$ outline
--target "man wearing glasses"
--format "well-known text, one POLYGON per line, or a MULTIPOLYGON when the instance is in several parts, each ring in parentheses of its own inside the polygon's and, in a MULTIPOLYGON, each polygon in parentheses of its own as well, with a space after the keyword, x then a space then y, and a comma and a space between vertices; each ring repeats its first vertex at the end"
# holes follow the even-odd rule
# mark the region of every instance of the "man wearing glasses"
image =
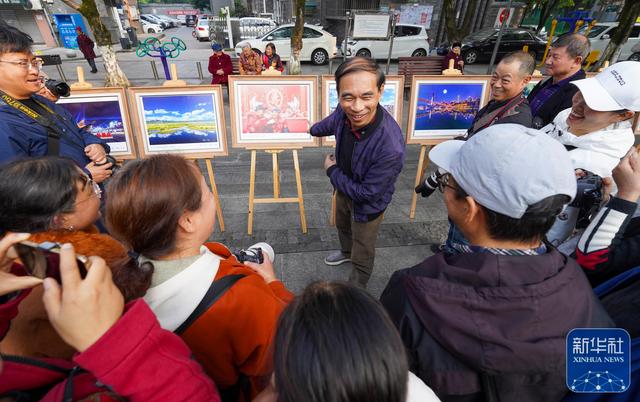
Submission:
POLYGON ((71 158, 96 182, 100 183, 111 175, 111 165, 106 158, 110 149, 108 145, 87 131, 79 129, 71 115, 63 108, 36 94, 41 89, 42 83, 39 76, 42 65, 42 61, 34 56, 31 51, 32 39, 21 31, 0 22, 0 163, 20 158, 39 156, 59 156, 71 158))
POLYGON ((466 141, 448 141, 435 146, 428 157, 447 173, 441 177, 438 187, 443 193, 448 215, 468 240, 467 244, 454 243, 455 253, 444 252, 433 255, 414 267, 395 271, 380 298, 399 330, 410 356, 410 369, 431 387, 442 400, 485 400, 488 394, 501 401, 559 401, 567 391, 565 384, 565 336, 573 328, 610 327, 613 323, 596 298, 586 278, 575 261, 566 257, 544 241, 544 236, 566 204, 576 195, 576 183, 573 165, 566 149, 541 132, 515 124, 498 124, 479 132, 466 141))

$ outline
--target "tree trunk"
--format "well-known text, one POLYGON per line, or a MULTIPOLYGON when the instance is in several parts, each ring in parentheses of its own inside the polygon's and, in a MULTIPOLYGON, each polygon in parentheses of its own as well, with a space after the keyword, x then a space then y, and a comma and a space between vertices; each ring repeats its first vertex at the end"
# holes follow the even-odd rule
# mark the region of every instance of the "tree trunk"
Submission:
POLYGON ((445 25, 447 36, 449 42, 460 41, 470 33, 472 19, 476 11, 478 0, 469 0, 466 11, 465 12, 462 21, 456 20, 456 0, 444 0, 444 9, 445 25))
POLYGON ((640 1, 636 0, 626 0, 620 14, 618 28, 605 49, 594 69, 601 68, 604 62, 608 60, 612 64, 618 61, 618 58, 621 52, 621 48, 627 41, 635 22, 640 15, 640 1))
POLYGON ((76 4, 71 0, 62 0, 64 3, 78 11, 82 16, 86 18, 93 32, 97 46, 102 54, 106 75, 105 86, 112 86, 128 87, 130 84, 126 76, 118 64, 115 52, 111 44, 111 37, 109 32, 100 18, 100 14, 98 10, 98 6, 105 11, 106 16, 106 7, 103 0, 83 0, 80 5, 76 4))
POLYGON ((303 45, 302 39, 304 28, 304 10, 305 0, 295 0, 295 10, 296 20, 291 39, 291 55, 288 66, 288 71, 290 75, 300 75, 302 72, 300 58, 303 45))

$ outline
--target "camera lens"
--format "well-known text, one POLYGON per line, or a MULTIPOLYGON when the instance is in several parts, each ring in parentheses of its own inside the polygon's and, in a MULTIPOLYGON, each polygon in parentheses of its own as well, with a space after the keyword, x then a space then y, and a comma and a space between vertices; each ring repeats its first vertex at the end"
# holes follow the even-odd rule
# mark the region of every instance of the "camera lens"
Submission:
POLYGON ((69 85, 65 82, 51 79, 46 79, 45 84, 46 88, 53 94, 58 97, 66 97, 70 96, 70 89, 69 85))

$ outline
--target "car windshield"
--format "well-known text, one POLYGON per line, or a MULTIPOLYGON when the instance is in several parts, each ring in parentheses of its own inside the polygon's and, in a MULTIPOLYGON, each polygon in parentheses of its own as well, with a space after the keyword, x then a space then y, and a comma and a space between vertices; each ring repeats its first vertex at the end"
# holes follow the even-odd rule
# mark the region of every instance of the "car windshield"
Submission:
POLYGON ((488 38, 496 33, 496 30, 492 28, 488 28, 490 29, 484 29, 477 32, 471 34, 466 37, 465 37, 463 41, 473 41, 480 40, 488 38))
POLYGON ((284 27, 277 27, 268 32, 262 37, 263 39, 269 36, 269 35, 273 35, 273 32, 279 29, 281 29, 284 27))
POLYGON ((208 20, 204 20, 202 19, 198 21, 198 25, 204 26, 208 26, 209 24, 208 20))
MULTIPOLYGON (((594 38, 602 33, 607 29, 610 27, 606 25, 596 25, 591 28, 588 35, 588 38, 594 38)), ((583 25, 577 32, 581 34, 585 35, 584 34, 588 28, 588 25, 583 25)))

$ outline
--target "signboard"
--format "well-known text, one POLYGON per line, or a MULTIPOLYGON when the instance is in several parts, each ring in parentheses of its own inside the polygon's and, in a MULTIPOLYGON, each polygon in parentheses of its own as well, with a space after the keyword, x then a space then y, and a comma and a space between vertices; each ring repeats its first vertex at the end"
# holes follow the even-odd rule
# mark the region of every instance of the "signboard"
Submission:
POLYGON ((432 5, 404 4, 401 7, 399 17, 396 23, 414 24, 423 26, 428 29, 432 22, 434 6, 432 5))
POLYGON ((76 13, 77 14, 54 14, 53 16, 57 26, 63 47, 77 49, 78 47, 77 40, 76 27, 82 27, 83 32, 87 33, 84 21, 81 15, 76 13))
POLYGON ((354 14, 353 32, 352 39, 388 39, 389 37, 390 29, 389 29, 391 18, 390 14, 358 14, 354 14))
POLYGON ((512 17, 514 13, 514 8, 499 7, 498 12, 494 25, 494 28, 499 28, 504 21, 505 27, 508 27, 511 21, 512 17))
POLYGON ((195 9, 189 9, 187 10, 171 10, 167 11, 167 14, 170 15, 198 15, 202 13, 199 10, 195 9))

